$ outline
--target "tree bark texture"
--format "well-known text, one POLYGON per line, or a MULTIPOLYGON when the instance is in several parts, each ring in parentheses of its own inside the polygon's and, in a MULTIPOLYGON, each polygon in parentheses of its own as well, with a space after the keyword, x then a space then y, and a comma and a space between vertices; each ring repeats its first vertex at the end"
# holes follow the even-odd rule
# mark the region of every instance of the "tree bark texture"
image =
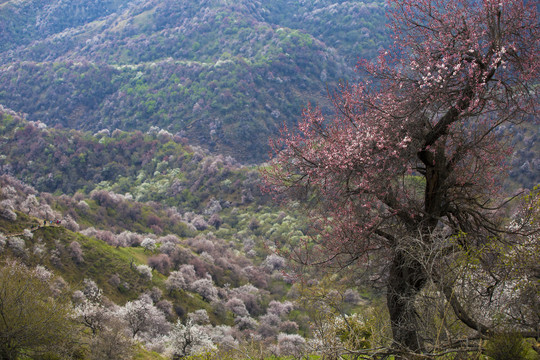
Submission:
POLYGON ((409 258, 402 252, 397 252, 395 255, 390 267, 387 288, 387 304, 389 312, 394 342, 395 346, 405 351, 416 352, 420 352, 423 348, 421 339, 418 330, 417 317, 414 305, 415 297, 423 287, 426 281, 419 263, 409 258))

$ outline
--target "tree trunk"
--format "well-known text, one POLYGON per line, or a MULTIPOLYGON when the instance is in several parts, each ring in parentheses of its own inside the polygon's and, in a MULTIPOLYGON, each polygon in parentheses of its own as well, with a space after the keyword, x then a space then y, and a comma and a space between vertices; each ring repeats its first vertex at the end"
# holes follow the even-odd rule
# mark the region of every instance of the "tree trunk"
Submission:
POLYGON ((421 269, 420 264, 412 259, 408 259, 406 255, 401 252, 397 252, 394 257, 390 269, 387 287, 387 305, 389 312, 394 342, 394 346, 405 351, 416 352, 420 352, 423 348, 421 339, 418 333, 417 315, 415 310, 414 303, 417 294, 423 287, 425 283, 425 277, 421 269))

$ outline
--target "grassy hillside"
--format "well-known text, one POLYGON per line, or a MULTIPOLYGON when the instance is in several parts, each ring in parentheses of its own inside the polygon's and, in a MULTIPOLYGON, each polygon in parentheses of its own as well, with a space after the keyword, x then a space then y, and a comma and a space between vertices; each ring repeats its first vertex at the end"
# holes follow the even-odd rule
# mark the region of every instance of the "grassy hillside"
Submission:
MULTIPOLYGON (((10 176, 2 175, 0 181, 0 268, 15 260, 24 264, 48 281, 57 293, 70 298, 76 311, 75 325, 80 328, 81 343, 98 342, 100 346, 78 349, 93 359, 113 323, 124 328, 139 345, 131 350, 141 358, 160 358, 147 352, 153 350, 166 355, 170 345, 170 329, 176 322, 188 324, 187 319, 208 316, 209 324, 203 323, 206 333, 217 335, 225 331, 233 335, 235 343, 248 345, 249 334, 259 334, 261 343, 273 343, 280 331, 310 333, 303 309, 292 312, 292 303, 288 302, 291 286, 282 273, 286 260, 271 252, 273 243, 302 236, 294 219, 275 209, 246 203, 222 209, 217 201, 196 213, 190 212, 180 213, 177 208, 170 208, 155 202, 140 203, 130 197, 103 190, 94 190, 90 194, 78 193, 72 196, 41 193, 32 187, 10 176), (142 329, 137 336, 129 315, 138 306, 143 306, 146 314, 142 320, 142 329), (97 308, 104 315, 89 323, 88 316, 96 316, 97 308), (98 331, 92 327, 95 321, 99 321, 98 331), (180 277, 180 283, 173 281, 173 276, 180 277)), ((212 341, 217 345, 223 342, 216 337, 212 341)), ((230 353, 230 348, 225 346, 223 351, 230 353)), ((215 353, 216 358, 225 358, 215 353)))

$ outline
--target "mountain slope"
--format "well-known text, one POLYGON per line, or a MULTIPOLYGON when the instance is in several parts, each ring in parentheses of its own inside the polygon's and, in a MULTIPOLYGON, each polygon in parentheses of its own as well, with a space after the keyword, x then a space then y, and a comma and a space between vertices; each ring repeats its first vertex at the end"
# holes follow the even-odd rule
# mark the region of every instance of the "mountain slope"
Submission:
POLYGON ((315 3, 275 1, 265 2, 216 0, 199 2, 183 1, 54 1, 42 2, 26 0, 21 2, 9 1, 0 5, 3 28, 0 51, 0 104, 27 114, 29 119, 66 127, 96 131, 103 129, 147 130, 154 125, 182 135, 215 151, 232 155, 243 161, 259 161, 266 158, 268 137, 276 134, 282 123, 292 124, 299 118, 302 108, 311 102, 327 106, 326 93, 341 79, 353 79, 355 75, 352 69, 358 56, 373 56, 384 40, 384 8, 379 2, 321 1, 315 3))

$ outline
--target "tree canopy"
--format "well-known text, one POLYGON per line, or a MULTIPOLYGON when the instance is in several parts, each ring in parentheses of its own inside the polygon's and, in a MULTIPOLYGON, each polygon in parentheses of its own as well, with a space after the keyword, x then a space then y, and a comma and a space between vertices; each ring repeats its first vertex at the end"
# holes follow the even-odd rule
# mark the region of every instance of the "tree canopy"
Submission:
POLYGON ((71 306, 69 298, 50 285, 48 277, 52 274, 42 268, 30 269, 16 261, 10 260, 0 266, 0 359, 18 359, 22 356, 37 356, 45 354, 67 354, 75 348, 77 332, 71 317, 71 306))
MULTIPOLYGON (((489 308, 499 295, 499 301, 517 286, 506 261, 513 247, 539 242, 533 228, 523 229, 530 213, 512 214, 510 197, 504 194, 502 183, 510 153, 507 140, 512 128, 524 122, 537 121, 539 32, 537 10, 533 3, 516 0, 495 1, 459 0, 448 1, 430 0, 391 0, 388 6, 395 43, 374 62, 360 61, 358 68, 368 80, 353 84, 343 83, 331 96, 335 110, 335 116, 326 116, 316 107, 307 107, 297 129, 282 128, 281 137, 273 141, 274 163, 264 171, 270 189, 296 194, 317 194, 319 215, 313 226, 319 232, 305 245, 312 250, 312 263, 337 265, 368 264, 386 281, 387 303, 391 321, 395 348, 405 353, 437 353, 443 341, 448 349, 459 345, 446 322, 456 320, 470 330, 463 331, 468 338, 483 338, 496 331, 520 331, 526 336, 538 336, 538 312, 532 311, 528 315, 498 314, 465 306, 474 294, 486 294, 475 298, 489 308), (452 309, 451 315, 446 314, 434 322, 441 320, 448 335, 429 334, 420 310, 420 296, 431 293, 431 306, 439 302, 443 309, 452 309), (514 219, 514 227, 509 228, 508 219, 514 219), (505 321, 495 321, 497 314, 505 321)), ((540 294, 537 288, 528 294, 536 305, 540 294)), ((535 288, 529 283, 522 288, 535 288)))

